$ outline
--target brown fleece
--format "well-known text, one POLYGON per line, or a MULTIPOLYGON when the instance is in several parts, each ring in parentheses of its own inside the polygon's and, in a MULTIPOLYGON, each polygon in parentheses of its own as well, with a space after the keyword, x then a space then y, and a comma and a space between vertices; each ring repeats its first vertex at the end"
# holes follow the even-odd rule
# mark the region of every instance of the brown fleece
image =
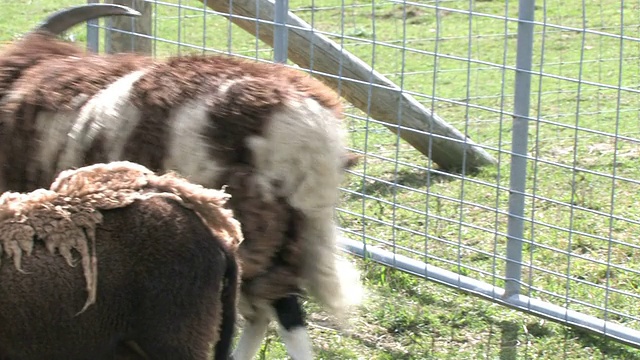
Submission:
POLYGON ((236 249, 242 239, 240 225, 229 210, 223 207, 229 195, 194 184, 172 173, 158 176, 142 166, 129 162, 112 162, 107 164, 97 164, 74 170, 63 171, 52 184, 50 190, 39 189, 30 193, 5 192, 0 197, 0 253, 4 252, 9 258, 13 258, 15 267, 20 271, 23 252, 30 255, 34 238, 40 239, 51 253, 59 252, 69 264, 73 265, 72 249, 79 253, 87 285, 88 299, 80 313, 95 303, 97 271, 95 254, 91 252, 95 245, 95 228, 102 220, 101 210, 125 207, 137 200, 153 197, 170 197, 176 199, 195 211, 209 227, 213 234, 224 241, 231 249, 236 249))
POLYGON ((8 112, 15 111, 21 104, 28 103, 52 111, 77 109, 85 103, 79 95, 83 95, 85 100, 92 96, 122 76, 151 64, 151 59, 131 54, 119 54, 106 57, 94 54, 86 54, 75 45, 60 41, 43 34, 31 34, 21 41, 17 43, 0 55, 0 97, 12 90, 21 96, 16 99, 6 99, 7 103, 3 105, 2 111, 8 112), (4 93, 2 87, 7 87, 4 93))
POLYGON ((13 88, 13 82, 22 77, 25 70, 40 62, 49 60, 58 56, 76 56, 81 55, 83 51, 76 45, 54 40, 50 34, 37 32, 29 34, 22 39, 8 45, 0 53, 0 100, 13 88), (28 44, 28 46, 23 45, 28 44))
POLYGON ((133 158, 133 160, 147 164, 152 168, 161 163, 164 148, 158 145, 166 143, 166 121, 169 111, 190 100, 201 99, 205 101, 210 113, 211 122, 208 133, 204 134, 215 146, 210 147, 212 157, 230 164, 237 162, 249 163, 250 159, 244 142, 247 136, 261 134, 271 114, 279 109, 286 101, 308 97, 314 98, 322 105, 331 109, 337 114, 341 113, 340 101, 335 93, 320 82, 301 73, 276 64, 263 64, 222 56, 186 56, 170 58, 165 62, 156 64, 135 83, 132 92, 133 101, 142 111, 141 121, 131 137, 126 152, 130 153, 137 145, 157 150, 145 153, 154 154, 156 159, 133 158), (220 86, 229 86, 222 94, 219 90, 220 86))
POLYGON ((289 216, 286 205, 282 199, 270 200, 263 199, 263 195, 257 191, 254 181, 252 169, 248 166, 235 166, 228 171, 227 176, 223 176, 221 182, 226 185, 225 191, 231 195, 228 205, 234 212, 234 216, 242 225, 242 231, 244 239, 243 244, 239 249, 243 263, 243 279, 253 278, 267 268, 271 262, 273 257, 287 240, 284 236, 288 222, 289 216))
MULTIPOLYGON (((104 163, 109 161, 106 150, 107 146, 106 141, 104 135, 100 132, 94 139, 90 147, 86 151, 83 157, 84 159, 84 163, 87 164, 104 163)), ((56 159, 59 159, 60 153, 58 153, 56 159)))
POLYGON ((211 359, 211 344, 220 338, 221 312, 228 318, 235 315, 234 309, 221 309, 221 284, 234 279, 225 279, 227 266, 235 266, 234 258, 221 240, 214 237, 196 214, 171 198, 155 197, 145 200, 139 200, 126 207, 103 211, 103 221, 96 229, 95 253, 98 260, 98 289, 96 303, 81 314, 76 316, 86 299, 82 267, 70 267, 62 257, 52 255, 40 241, 35 242, 31 255, 22 259, 23 274, 9 262, 0 263, 0 343, 0 358, 33 360, 46 359, 80 359, 113 360, 115 351, 123 351, 123 343, 134 342, 150 359, 211 359))
MULTIPOLYGON (((270 303, 283 297, 290 294, 298 294, 302 292, 302 286, 301 281, 302 275, 301 271, 303 266, 302 262, 303 258, 301 238, 298 233, 303 220, 301 214, 287 206, 284 207, 291 209, 291 216, 286 233, 282 235, 285 239, 283 244, 271 258, 271 262, 252 278, 243 277, 242 290, 244 295, 255 301, 262 302, 266 301, 270 303)), ((240 256, 244 261, 242 250, 249 249, 251 245, 247 243, 247 246, 240 246, 240 256)))
MULTIPOLYGON (((337 116, 341 116, 340 101, 336 94, 322 83, 302 73, 279 64, 259 63, 226 56, 214 56, 193 55, 170 58, 156 64, 151 71, 138 81, 135 86, 138 96, 137 105, 156 106, 162 108, 171 108, 187 100, 205 95, 205 98, 213 100, 212 106, 223 105, 222 115, 229 115, 235 113, 244 113, 248 115, 259 115, 264 111, 280 104, 286 99, 311 97, 325 107, 335 110, 337 116), (230 91, 237 96, 231 104, 216 102, 215 92, 226 80, 245 80, 234 84, 230 91), (245 110, 240 105, 248 106, 245 110)), ((255 126, 260 124, 255 123, 242 126, 255 126)))
POLYGON ((150 59, 129 54, 115 55, 108 58, 92 54, 86 55, 74 45, 55 40, 46 35, 37 33, 28 35, 22 42, 22 47, 18 46, 19 42, 4 52, 4 56, 0 55, 0 117, 4 135, 0 146, 12 168, 6 172, 6 186, 10 189, 18 191, 27 191, 44 186, 53 179, 39 178, 29 178, 26 174, 26 168, 33 160, 37 151, 39 135, 35 128, 36 117, 40 111, 69 111, 79 109, 92 96, 121 77, 151 63, 150 59), (3 91, 3 86, 11 86, 3 91), (48 51, 48 56, 42 56, 48 51), (57 43, 59 47, 52 46, 57 43))
MULTIPOLYGON (((52 111, 67 110, 74 110, 85 104, 83 101, 78 101, 80 95, 87 99, 121 77, 141 68, 150 62, 149 60, 129 54, 117 55, 107 58, 95 55, 79 57, 64 57, 54 58, 36 65, 24 72, 24 76, 15 83, 15 88, 22 94, 21 103, 36 104, 44 109, 52 111), (112 66, 115 61, 119 66, 112 66)), ((6 110, 10 111, 12 106, 19 105, 10 100, 6 106, 6 110)))
POLYGON ((298 235, 299 227, 303 219, 283 198, 265 199, 263 194, 258 192, 255 183, 253 168, 245 165, 239 165, 229 169, 222 181, 227 185, 225 190, 230 194, 229 207, 233 209, 235 218, 242 224, 242 230, 244 239, 238 250, 242 265, 242 293, 250 299, 271 302, 292 293, 300 293, 302 246, 298 235))
MULTIPOLYGON (((9 46, 0 57, 0 81, 0 93, 1 139, 0 150, 4 152, 9 166, 4 169, 8 189, 26 191, 46 185, 50 178, 27 178, 26 167, 32 162, 37 151, 39 135, 34 127, 36 116, 43 111, 64 111, 77 110, 92 96, 121 77, 133 71, 144 69, 146 73, 132 87, 132 101, 141 110, 141 119, 125 144, 124 158, 144 165, 155 171, 160 171, 167 154, 168 119, 170 111, 190 100, 199 99, 205 102, 210 112, 210 125, 205 135, 214 146, 209 147, 212 157, 224 164, 251 163, 250 151, 246 147, 246 136, 263 134, 270 115, 289 100, 311 98, 333 111, 336 116, 341 116, 340 100, 332 90, 317 80, 299 71, 277 64, 258 63, 225 56, 190 56, 169 58, 165 61, 154 61, 147 57, 131 54, 105 55, 87 54, 75 46, 36 32, 9 46), (221 85, 230 87, 222 94, 219 90, 221 85)), ((104 154, 85 154, 85 164, 105 160, 104 154)))
POLYGON ((39 189, 30 193, 5 192, 0 197, 0 251, 14 260, 12 271, 5 262, 0 262, 0 309, 19 314, 0 315, 0 359, 11 358, 31 359, 50 358, 78 359, 83 358, 112 359, 115 351, 124 350, 119 344, 132 342, 151 358, 184 359, 210 359, 211 345, 217 342, 215 359, 226 359, 232 343, 239 272, 234 253, 242 239, 239 224, 224 205, 229 195, 191 183, 173 173, 158 176, 140 165, 128 162, 110 162, 62 172, 51 185, 50 190, 39 189), (80 313, 71 313, 80 295, 75 287, 81 286, 77 267, 71 266, 79 252, 89 297, 80 313), (17 313, 9 305, 23 302, 24 306, 17 313), (36 320, 44 323, 41 330, 29 324, 36 320), (35 345, 24 345, 31 340, 35 345))

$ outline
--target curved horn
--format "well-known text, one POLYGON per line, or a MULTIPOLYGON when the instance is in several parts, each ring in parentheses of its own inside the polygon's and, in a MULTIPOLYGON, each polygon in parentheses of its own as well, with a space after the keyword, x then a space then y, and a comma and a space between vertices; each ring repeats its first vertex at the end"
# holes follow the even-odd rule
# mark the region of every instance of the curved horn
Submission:
POLYGON ((46 31, 58 35, 72 27, 83 22, 101 17, 117 15, 130 16, 140 16, 141 14, 137 11, 128 7, 112 4, 94 3, 72 7, 59 11, 51 15, 40 24, 34 31, 46 31))

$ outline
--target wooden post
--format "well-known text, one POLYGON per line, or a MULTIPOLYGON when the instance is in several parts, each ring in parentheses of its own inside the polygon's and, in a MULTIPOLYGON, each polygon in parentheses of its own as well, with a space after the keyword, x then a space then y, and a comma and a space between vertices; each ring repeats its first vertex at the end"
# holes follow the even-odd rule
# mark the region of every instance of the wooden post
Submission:
MULTIPOLYGON (((413 97, 405 93, 394 83, 373 69, 366 63, 326 37, 313 31, 310 25, 289 11, 287 22, 290 26, 288 37, 288 55, 293 62, 304 68, 309 68, 312 60, 310 50, 313 43, 313 69, 319 72, 330 74, 335 76, 324 76, 313 73, 334 89, 342 88, 341 94, 355 106, 382 122, 394 133, 398 132, 402 138, 423 154, 429 157, 444 170, 459 171, 463 168, 463 157, 466 153, 465 169, 472 171, 487 165, 495 165, 498 161, 462 133, 426 108, 413 97), (403 130, 397 131, 398 125, 419 131, 403 130), (341 84, 338 77, 341 68, 341 84), (400 117, 398 110, 402 106, 400 117)), ((232 22, 251 34, 258 34, 259 39, 273 47, 274 36, 274 2, 269 0, 233 0, 231 8, 228 0, 200 0, 215 11, 226 14, 232 9, 233 14, 248 18, 231 17, 232 22), (258 22, 252 19, 264 20, 256 30, 258 22)))
POLYGON ((127 6, 139 11, 142 15, 135 18, 119 16, 110 17, 107 21, 107 27, 130 33, 126 33, 106 30, 105 34, 105 52, 110 53, 135 52, 140 54, 152 55, 152 39, 149 37, 143 37, 134 34, 152 35, 152 3, 141 0, 106 0, 106 2, 127 6))

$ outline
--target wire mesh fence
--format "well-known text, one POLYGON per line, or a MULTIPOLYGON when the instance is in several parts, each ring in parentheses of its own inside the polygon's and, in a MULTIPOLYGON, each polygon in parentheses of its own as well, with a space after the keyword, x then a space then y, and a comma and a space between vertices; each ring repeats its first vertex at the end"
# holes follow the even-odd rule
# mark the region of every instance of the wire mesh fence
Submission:
MULTIPOLYGON (((346 99, 353 83, 368 85, 358 104, 344 103, 349 149, 363 156, 358 166, 349 171, 337 213, 347 250, 409 272, 527 312, 594 331, 636 346, 640 345, 640 310, 637 306, 640 282, 640 213, 635 203, 640 191, 640 1, 498 1, 294 0, 276 2, 309 26, 301 26, 285 16, 289 41, 274 48, 264 41, 282 36, 282 27, 273 30, 273 18, 257 20, 248 13, 278 14, 273 1, 209 1, 210 8, 196 0, 149 1, 151 25, 149 34, 152 56, 194 53, 225 53, 265 61, 278 60, 288 51, 288 64, 335 82, 335 89, 346 99), (407 120, 411 102, 375 90, 378 86, 412 99, 464 136, 442 144, 448 135, 434 131, 434 122, 424 122, 422 128, 407 120), (356 77, 348 58, 329 58, 323 38, 342 54, 348 52, 363 62, 365 78, 356 77), (453 168, 445 161, 435 161, 434 150, 447 156, 447 146, 463 146, 459 166, 453 168), (372 116, 372 107, 391 104, 391 120, 372 116), (474 169, 476 150, 493 159, 474 169), (413 135, 424 142, 422 151, 405 139, 413 135), (302 43, 297 33, 310 34, 311 41, 302 43), (392 81, 396 86, 380 85, 380 76, 392 81)), ((70 33, 102 52, 108 33, 103 26, 70 33)), ((38 10, 42 15, 80 1, 61 1, 38 10)))

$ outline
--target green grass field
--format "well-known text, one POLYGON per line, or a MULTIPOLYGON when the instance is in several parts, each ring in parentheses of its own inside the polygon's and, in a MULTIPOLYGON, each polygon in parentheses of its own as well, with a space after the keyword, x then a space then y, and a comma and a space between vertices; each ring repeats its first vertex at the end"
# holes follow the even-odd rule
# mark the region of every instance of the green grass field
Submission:
MULTIPOLYGON (((514 89, 517 23, 502 18, 517 18, 517 3, 492 0, 471 0, 471 10, 479 14, 469 20, 470 1, 435 2, 420 0, 405 7, 393 1, 318 1, 290 0, 290 7, 296 14, 392 79, 435 112, 483 146, 501 162, 462 179, 435 171, 438 167, 385 128, 367 119, 364 113, 347 105, 347 124, 350 130, 349 147, 369 154, 346 180, 339 218, 346 233, 364 234, 369 244, 380 246, 447 269, 503 287, 504 261, 491 254, 504 255, 506 244, 511 129, 514 89), (344 41, 334 34, 345 34, 344 41)), ((640 176, 640 109, 640 42, 602 34, 640 37, 640 1, 599 0, 590 2, 551 0, 537 3, 536 20, 551 25, 535 27, 531 113, 529 148, 525 236, 532 241, 524 245, 523 291, 527 294, 563 306, 565 296, 575 300, 569 307, 601 318, 603 312, 580 302, 606 307, 619 313, 607 313, 608 318, 640 330, 640 324, 628 316, 640 318, 636 297, 640 283, 640 211, 636 206, 640 176), (593 32, 585 34, 577 29, 586 28, 593 32)), ((512 310, 395 270, 358 259, 369 295, 361 308, 355 312, 350 330, 338 331, 331 320, 311 302, 307 304, 313 340, 320 359, 640 359, 639 350, 512 310)), ((158 4, 156 56, 199 52, 202 47, 270 60, 272 49, 216 15, 203 16, 199 11, 158 4)), ((62 0, 4 0, 0 16, 0 41, 8 41, 32 27, 53 11, 82 1, 62 0)), ((261 353, 261 359, 284 359, 285 350, 272 329, 261 353)), ((80 43, 87 41, 83 26, 70 33, 80 43)), ((181 4, 201 8, 200 2, 185 0, 181 4)))

